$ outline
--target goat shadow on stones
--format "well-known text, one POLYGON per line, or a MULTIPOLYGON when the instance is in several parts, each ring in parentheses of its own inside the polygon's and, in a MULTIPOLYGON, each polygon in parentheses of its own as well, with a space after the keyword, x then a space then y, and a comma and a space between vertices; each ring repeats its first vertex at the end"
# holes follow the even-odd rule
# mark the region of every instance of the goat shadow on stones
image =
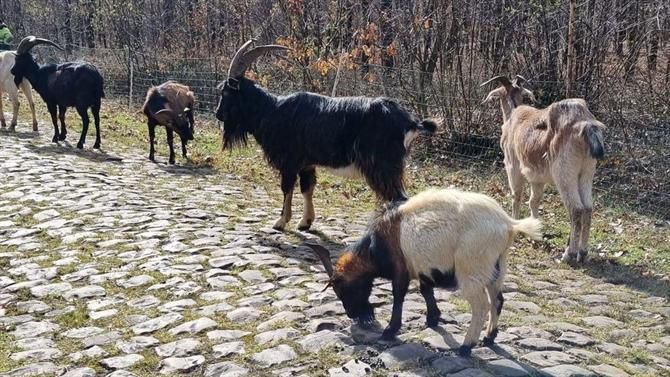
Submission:
POLYGON ((3 137, 8 136, 6 137, 11 137, 24 140, 35 139, 40 137, 40 133, 39 132, 27 131, 9 131, 8 128, 3 128, 5 129, 0 129, 0 135, 3 137))
POLYGON ((180 176, 207 176, 215 174, 216 170, 209 165, 200 165, 194 164, 189 161, 186 165, 176 165, 178 164, 171 165, 167 164, 167 159, 164 163, 159 160, 155 162, 156 167, 164 172, 175 175, 180 176))
POLYGON ((647 274, 639 267, 620 264, 615 260, 609 259, 594 258, 589 260, 583 265, 577 265, 576 267, 581 267, 583 272, 590 276, 615 285, 624 285, 634 290, 648 294, 652 296, 661 297, 666 299, 670 299, 670 281, 666 280, 660 276, 651 276, 647 274))
MULTIPOLYGON (((399 359, 416 360, 418 356, 414 355, 407 359, 407 348, 396 346, 411 345, 421 348, 425 351, 418 361, 402 365, 402 370, 416 376, 434 376, 436 367, 429 366, 437 359, 445 358, 447 363, 460 362, 463 367, 448 373, 452 373, 469 368, 491 369, 488 365, 490 360, 483 359, 475 354, 468 358, 459 357, 456 352, 463 339, 457 339, 441 325, 432 329, 440 336, 452 351, 442 351, 433 349, 424 344, 396 339, 392 341, 380 341, 381 332, 383 328, 379 323, 376 329, 364 328, 352 323, 351 328, 351 334, 345 334, 350 337, 346 343, 353 347, 355 354, 351 357, 369 364, 373 370, 380 368, 381 361, 378 356, 371 356, 369 350, 374 350, 377 355, 385 352, 399 359)), ((282 232, 268 229, 259 231, 249 237, 248 241, 256 245, 271 247, 277 249, 277 254, 288 258, 299 259, 323 272, 322 265, 319 259, 306 244, 317 242, 332 251, 331 258, 336 259, 345 246, 343 242, 334 240, 318 230, 311 230, 307 232, 293 231, 282 232), (298 243, 283 239, 287 236, 292 236, 299 239, 298 243)), ((541 374, 536 368, 520 360, 498 344, 488 347, 481 346, 482 350, 487 348, 502 358, 513 362, 508 365, 496 365, 494 371, 498 375, 519 375, 519 367, 523 368, 529 376, 541 374)), ((393 305, 390 301, 383 305, 393 305)))
POLYGON ((99 150, 79 149, 65 140, 60 142, 47 145, 35 145, 29 144, 27 146, 31 151, 42 154, 56 155, 63 154, 75 156, 83 158, 93 162, 102 162, 118 164, 122 164, 123 160, 121 157, 111 154, 101 149, 99 150))

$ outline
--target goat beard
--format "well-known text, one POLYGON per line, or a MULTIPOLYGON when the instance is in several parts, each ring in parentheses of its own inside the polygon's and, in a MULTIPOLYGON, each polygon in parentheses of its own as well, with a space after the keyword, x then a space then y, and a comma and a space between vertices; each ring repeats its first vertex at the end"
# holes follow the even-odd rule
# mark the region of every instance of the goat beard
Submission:
POLYGON ((245 131, 228 131, 222 130, 222 150, 228 149, 232 149, 236 147, 246 147, 248 143, 248 137, 245 131))

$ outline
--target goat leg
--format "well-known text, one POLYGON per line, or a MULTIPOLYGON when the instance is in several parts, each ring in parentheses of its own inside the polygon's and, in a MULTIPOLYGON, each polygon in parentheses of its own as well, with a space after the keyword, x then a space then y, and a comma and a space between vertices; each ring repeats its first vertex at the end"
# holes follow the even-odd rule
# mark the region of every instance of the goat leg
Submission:
POLYGON ((283 194, 283 205, 281 213, 281 217, 277 220, 273 226, 274 229, 278 230, 283 231, 286 225, 290 220, 292 216, 292 199, 295 182, 297 178, 297 174, 293 173, 282 173, 281 178, 281 187, 283 194))
POLYGON ((174 141, 174 137, 173 130, 168 127, 166 127, 167 139, 169 150, 169 164, 175 164, 175 156, 173 143, 174 141))
POLYGON ((155 152, 155 128, 156 124, 153 121, 149 120, 148 124, 149 140, 150 146, 149 157, 150 161, 155 162, 155 156, 154 158, 155 152))
POLYGON ((5 127, 6 129, 6 121, 4 116, 4 112, 2 98, 2 94, 0 91, 0 128, 4 129, 5 127))
POLYGON ((59 140, 63 142, 66 138, 67 132, 65 122, 65 115, 67 108, 64 106, 60 106, 58 107, 59 113, 59 117, 61 125, 61 130, 59 136, 59 140))
POLYGON ((100 105, 99 103, 92 106, 92 112, 93 114, 96 131, 96 139, 93 148, 96 149, 100 149, 101 143, 100 122, 100 118, 99 113, 100 109, 100 105))
POLYGON ((404 272, 396 274, 392 281, 393 299, 393 305, 391 319, 389 323, 382 333, 382 340, 393 340, 401 327, 402 321, 402 310, 404 299, 408 289, 409 283, 409 278, 408 274, 405 270, 404 272))
POLYGON ((17 124, 17 118, 20 104, 18 98, 18 92, 12 99, 11 97, 12 103, 13 113, 11 122, 9 130, 14 132, 17 124))
POLYGON ((472 315, 470 324, 462 345, 459 349, 458 352, 460 356, 467 356, 470 354, 471 350, 477 342, 483 326, 488 300, 483 287, 472 286, 474 287, 463 288, 463 295, 469 303, 471 307, 471 313, 472 315))
POLYGON ((57 109, 56 105, 48 105, 48 110, 51 116, 54 129, 54 135, 52 139, 52 142, 56 142, 56 144, 59 140, 59 132, 57 114, 57 109))
POLYGON ((424 299, 426 303, 427 308, 426 317, 426 323, 427 327, 436 327, 438 324, 441 314, 441 313, 436 303, 433 286, 427 283, 421 282, 420 285, 420 292, 424 299))
POLYGON ((181 143, 182 155, 183 158, 187 158, 187 152, 186 145, 187 141, 183 138, 185 137, 180 136, 181 143))
POLYGON ((309 229, 315 219, 315 213, 313 203, 313 193, 316 183, 316 173, 314 168, 309 168, 299 172, 300 182, 300 186, 304 201, 303 208, 303 216, 297 228, 302 231, 305 231, 309 229))

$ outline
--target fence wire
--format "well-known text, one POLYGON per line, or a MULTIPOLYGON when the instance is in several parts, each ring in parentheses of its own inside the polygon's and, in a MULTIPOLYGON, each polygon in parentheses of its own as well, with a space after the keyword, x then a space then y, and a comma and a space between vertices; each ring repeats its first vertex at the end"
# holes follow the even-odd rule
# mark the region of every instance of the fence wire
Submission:
MULTIPOLYGON (((420 78, 427 73, 405 67, 390 67, 357 63, 343 69, 336 78, 335 69, 326 74, 304 69, 286 69, 283 65, 287 62, 264 59, 252 68, 257 80, 274 93, 280 95, 307 89, 330 95, 336 85, 336 95, 388 96, 396 99, 414 112, 443 119, 445 130, 417 150, 415 156, 441 164, 468 167, 484 166, 502 169, 502 153, 499 146, 500 128, 502 116, 497 106, 482 106, 480 102, 491 88, 479 88, 475 81, 453 83, 459 78, 445 78, 436 73, 420 78), (417 80, 424 81, 417 86, 417 80)), ((654 106, 647 106, 636 98, 626 98, 637 90, 633 84, 619 83, 602 94, 602 99, 592 111, 609 126, 606 135, 607 158, 599 164, 595 182, 595 190, 605 202, 666 221, 670 219, 670 158, 666 148, 670 143, 670 124, 667 113, 656 113, 654 106)), ((219 58, 186 58, 148 64, 146 59, 127 49, 79 48, 75 47, 64 57, 47 48, 36 51, 39 61, 54 62, 78 58, 95 64, 104 76, 106 96, 122 102, 127 101, 129 108, 136 110, 142 103, 149 88, 169 80, 174 80, 190 86, 197 98, 196 111, 199 116, 213 117, 219 98, 216 86, 225 78, 228 60, 219 58)), ((537 80, 529 82, 530 89, 541 93, 549 88, 561 87, 562 82, 537 80)), ((488 77, 480 76, 482 82, 488 77)))

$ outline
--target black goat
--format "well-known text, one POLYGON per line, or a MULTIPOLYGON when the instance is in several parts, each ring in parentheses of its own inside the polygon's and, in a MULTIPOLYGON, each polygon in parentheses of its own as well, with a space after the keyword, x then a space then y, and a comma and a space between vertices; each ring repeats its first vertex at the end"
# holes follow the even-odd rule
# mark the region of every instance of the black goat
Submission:
POLYGON ((37 45, 44 44, 63 50, 60 46, 49 40, 30 36, 23 39, 17 48, 15 64, 11 71, 18 86, 25 77, 46 103, 52 119, 54 130, 53 142, 63 141, 66 137, 65 114, 67 107, 75 107, 82 119, 83 126, 77 148, 83 148, 89 124, 88 108, 92 109, 96 130, 96 140, 93 148, 100 148, 100 124, 99 114, 101 103, 101 98, 104 98, 103 79, 95 66, 86 62, 68 62, 60 64, 50 64, 39 66, 30 54, 30 50, 37 45), (59 133, 57 121, 57 109, 62 128, 59 133))
POLYGON ((269 163, 280 172, 282 189, 284 197, 282 215, 273 227, 282 231, 291 217, 291 203, 294 186, 299 175, 301 191, 305 200, 303 217, 297 228, 301 230, 309 229, 315 218, 312 197, 316 181, 315 166, 326 167, 339 176, 364 178, 380 199, 390 201, 406 198, 403 180, 405 158, 412 140, 421 132, 434 133, 437 125, 431 120, 420 121, 391 99, 358 97, 332 98, 312 93, 300 92, 285 96, 275 96, 243 76, 247 67, 263 53, 275 50, 287 50, 285 46, 267 45, 249 49, 252 41, 248 41, 237 51, 230 65, 227 80, 220 85, 221 96, 216 115, 224 124, 223 142, 225 148, 240 144, 245 145, 249 133, 260 144, 269 163))
POLYGON ((186 145, 189 140, 193 140, 194 124, 194 119, 193 108, 195 104, 195 96, 188 86, 172 81, 168 81, 160 85, 149 89, 142 110, 147 117, 147 121, 150 141, 150 150, 149 159, 154 162, 154 151, 155 129, 156 125, 164 125, 166 128, 167 139, 170 153, 169 158, 169 164, 175 164, 175 156, 173 144, 173 133, 176 131, 180 138, 182 149, 182 155, 185 159, 187 155, 186 145))

